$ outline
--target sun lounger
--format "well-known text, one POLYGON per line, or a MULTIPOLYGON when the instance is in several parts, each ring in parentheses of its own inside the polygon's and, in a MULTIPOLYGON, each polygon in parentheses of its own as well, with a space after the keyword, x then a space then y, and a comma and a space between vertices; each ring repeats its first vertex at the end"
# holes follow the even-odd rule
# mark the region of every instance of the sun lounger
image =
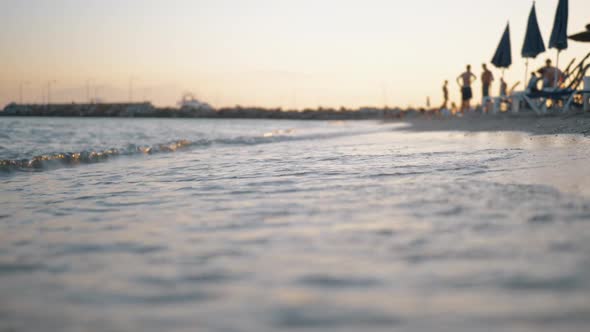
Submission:
POLYGON ((506 104, 510 107, 512 107, 514 100, 513 96, 519 92, 515 92, 515 89, 520 85, 520 81, 517 81, 508 91, 508 95, 506 96, 492 97, 488 97, 490 102, 492 102, 493 106, 491 113, 494 114, 498 114, 501 110, 501 108, 502 104, 506 104))
POLYGON ((567 102, 564 107, 564 111, 569 111, 570 108, 574 101, 574 99, 576 95, 581 95, 583 99, 584 97, 583 106, 583 110, 586 111, 590 111, 590 106, 589 108, 590 102, 589 103, 590 96, 590 87, 588 87, 589 89, 587 90, 578 90, 574 92, 574 93, 567 102))
POLYGON ((549 99, 555 104, 561 103, 563 106, 560 108, 555 108, 563 112, 568 112, 571 108, 576 96, 590 94, 590 90, 581 90, 561 89, 554 91, 539 91, 527 93, 522 93, 520 96, 532 110, 539 114, 543 114, 548 113, 547 102, 549 99))
POLYGON ((590 57, 589 52, 578 64, 572 67, 575 60, 572 61, 565 71, 565 79, 561 89, 550 90, 518 92, 513 95, 513 112, 517 112, 521 103, 525 103, 529 107, 538 114, 543 114, 548 112, 547 101, 550 100, 555 104, 562 104, 561 108, 554 108, 564 112, 569 111, 578 95, 582 95, 587 96, 590 87, 588 83, 584 83, 584 90, 579 90, 584 80, 588 80, 587 74, 590 70, 590 64, 585 63, 590 57))

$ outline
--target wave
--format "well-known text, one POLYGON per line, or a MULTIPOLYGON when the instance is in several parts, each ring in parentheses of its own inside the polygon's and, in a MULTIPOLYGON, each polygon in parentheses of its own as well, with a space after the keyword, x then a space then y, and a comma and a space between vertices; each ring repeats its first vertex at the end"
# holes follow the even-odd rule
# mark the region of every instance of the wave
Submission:
POLYGON ((111 148, 103 150, 86 150, 78 152, 60 152, 41 155, 28 159, 10 159, 0 160, 0 172, 27 171, 40 171, 72 166, 83 164, 91 164, 103 162, 121 156, 148 155, 164 153, 170 153, 182 150, 187 150, 192 148, 205 147, 213 145, 253 145, 291 141, 335 138, 345 136, 360 135, 378 132, 383 130, 372 130, 370 131, 327 133, 311 135, 297 136, 288 136, 291 132, 276 131, 259 136, 212 139, 213 140, 203 139, 196 140, 180 139, 168 143, 149 145, 143 145, 129 144, 125 147, 121 148, 111 148))
POLYGON ((124 148, 113 148, 100 151, 91 150, 78 152, 66 152, 36 156, 30 159, 26 159, 0 160, 0 171, 13 171, 17 170, 24 171, 30 171, 51 169, 80 164, 89 164, 101 162, 120 156, 127 156, 141 154, 151 154, 167 152, 174 152, 180 149, 187 148, 195 144, 188 140, 179 140, 166 144, 159 144, 151 146, 131 144, 124 148))

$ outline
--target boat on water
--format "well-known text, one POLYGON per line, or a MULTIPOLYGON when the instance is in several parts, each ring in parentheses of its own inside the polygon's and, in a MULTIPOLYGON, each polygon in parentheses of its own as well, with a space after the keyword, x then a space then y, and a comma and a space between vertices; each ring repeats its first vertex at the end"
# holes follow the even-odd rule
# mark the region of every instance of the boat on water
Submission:
POLYGON ((195 96, 193 93, 187 93, 184 93, 181 99, 177 104, 178 104, 179 108, 184 109, 196 110, 201 111, 213 111, 213 107, 207 103, 199 101, 195 96))

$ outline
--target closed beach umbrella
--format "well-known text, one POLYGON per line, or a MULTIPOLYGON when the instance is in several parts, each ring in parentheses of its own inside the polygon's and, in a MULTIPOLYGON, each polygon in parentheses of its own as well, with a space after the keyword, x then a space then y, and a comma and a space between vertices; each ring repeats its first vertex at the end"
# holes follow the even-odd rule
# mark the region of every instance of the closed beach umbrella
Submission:
POLYGON ((586 26, 586 28, 587 30, 570 36, 569 38, 576 41, 583 42, 590 42, 590 24, 586 26))
POLYGON ((568 23, 568 0, 559 0, 552 31, 549 43, 549 48, 554 48, 560 51, 567 49, 568 45, 567 27, 568 23))
POLYGON ((498 68, 504 69, 509 67, 512 63, 511 45, 510 36, 510 28, 508 23, 503 34, 497 49, 492 59, 491 63, 498 68))
POLYGON ((530 58, 534 59, 535 58, 546 50, 544 42, 540 31, 536 13, 535 3, 533 1, 533 5, 529 15, 527 27, 525 37, 521 54, 523 58, 526 58, 525 85, 528 75, 528 66, 530 58))
MULTIPOLYGON (((559 0, 552 31, 549 43, 549 48, 553 48, 557 49, 557 56, 556 67, 558 67, 559 61, 559 52, 568 48, 568 42, 567 29, 569 12, 568 11, 568 0, 559 0)), ((556 77, 556 84, 557 82, 557 74, 556 77)))

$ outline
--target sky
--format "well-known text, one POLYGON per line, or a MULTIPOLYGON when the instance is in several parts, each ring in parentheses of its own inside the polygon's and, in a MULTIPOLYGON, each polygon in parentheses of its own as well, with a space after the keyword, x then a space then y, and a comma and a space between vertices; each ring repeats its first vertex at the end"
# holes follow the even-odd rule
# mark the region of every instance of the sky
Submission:
MULTIPOLYGON (((508 21, 511 27, 513 65, 504 73, 509 85, 525 78, 525 60, 519 56, 532 0, 501 0, 489 1, 457 0, 86 0, 0 0, 0 108, 11 101, 42 102, 47 100, 49 84, 51 102, 84 102, 91 98, 98 98, 106 102, 149 100, 160 106, 174 106, 184 92, 193 92, 199 99, 219 107, 236 105, 293 108, 300 109, 305 107, 424 106, 428 96, 434 105, 442 101, 441 84, 446 79, 450 80, 451 100, 458 101, 460 97, 455 79, 464 69, 466 64, 472 64, 477 75, 481 74, 481 63, 490 61, 508 21)), ((570 0, 569 34, 581 31, 590 23, 590 0, 570 0)), ((538 0, 536 4, 540 28, 547 44, 558 0, 538 0)), ((560 55, 560 64, 590 53, 590 44, 570 41, 570 47, 560 55)), ((555 61, 556 51, 550 50, 530 63, 536 69, 549 57, 555 61)), ((475 85, 475 97, 479 98, 480 85, 475 85)), ((494 69, 496 78, 501 77, 501 71, 494 69)), ((498 84, 491 91, 497 95, 498 84)))

